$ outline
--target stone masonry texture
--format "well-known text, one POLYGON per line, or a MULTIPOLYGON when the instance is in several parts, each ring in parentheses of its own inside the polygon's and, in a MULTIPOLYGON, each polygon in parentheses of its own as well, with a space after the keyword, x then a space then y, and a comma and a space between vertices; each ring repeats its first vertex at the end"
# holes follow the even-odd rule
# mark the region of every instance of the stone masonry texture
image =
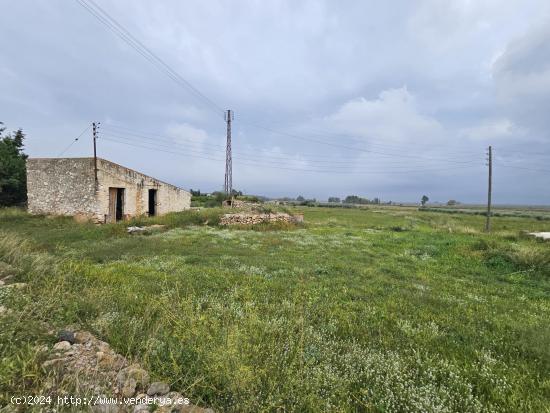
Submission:
POLYGON ((33 214, 64 215, 90 219, 96 222, 110 222, 115 218, 110 215, 109 200, 109 188, 124 188, 124 205, 123 210, 124 218, 147 214, 149 209, 149 189, 156 189, 156 214, 160 215, 171 212, 184 210, 190 208, 191 194, 187 191, 130 169, 100 158, 97 159, 98 175, 98 184, 96 189, 93 158, 32 158, 27 160, 28 211, 33 214))

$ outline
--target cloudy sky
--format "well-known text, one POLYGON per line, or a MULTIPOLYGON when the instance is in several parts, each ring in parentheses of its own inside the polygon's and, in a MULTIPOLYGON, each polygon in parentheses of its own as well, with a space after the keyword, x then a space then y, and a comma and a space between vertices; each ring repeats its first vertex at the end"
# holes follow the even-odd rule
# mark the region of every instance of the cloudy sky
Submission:
POLYGON ((223 188, 225 133, 223 109, 233 109, 233 182, 236 189, 269 196, 305 196, 320 199, 351 194, 397 201, 416 201, 424 194, 437 201, 485 202, 487 181, 486 147, 494 147, 494 199, 496 203, 550 204, 550 2, 546 0, 498 0, 292 1, 167 1, 93 0, 104 11, 173 70, 171 76, 146 52, 139 53, 100 22, 102 12, 89 0, 85 3, 100 19, 75 0, 0 0, 3 17, 0 29, 0 118, 10 130, 22 127, 27 134, 27 151, 32 157, 91 156, 92 150, 90 122, 101 122, 98 155, 186 188, 214 191, 223 188))

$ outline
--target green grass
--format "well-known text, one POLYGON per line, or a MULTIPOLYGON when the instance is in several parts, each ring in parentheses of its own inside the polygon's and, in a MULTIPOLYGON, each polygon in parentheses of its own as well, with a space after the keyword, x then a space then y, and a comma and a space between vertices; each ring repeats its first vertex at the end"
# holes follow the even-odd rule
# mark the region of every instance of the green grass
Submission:
POLYGON ((483 233, 483 216, 370 207, 366 209, 302 208, 307 223, 302 227, 219 228, 217 224, 220 210, 184 213, 134 221, 138 224, 160 223, 167 228, 147 236, 126 235, 124 224, 106 225, 76 224, 68 218, 31 217, 17 210, 0 211, 0 272, 13 272, 17 280, 30 283, 21 293, 0 295, 1 303, 18 311, 2 320, 5 326, 0 333, 0 403, 5 403, 9 394, 41 390, 44 378, 31 345, 49 342, 44 330, 78 324, 106 340, 121 353, 138 359, 159 379, 166 380, 196 403, 231 412, 286 411, 306 412, 389 411, 468 412, 485 411, 550 412, 550 244, 524 237, 522 230, 550 230, 550 223, 526 217, 494 217, 492 234, 483 233))
MULTIPOLYGON (((550 208, 546 207, 529 207, 519 208, 512 206, 498 206, 494 208, 493 206, 491 215, 497 217, 518 217, 533 218, 539 220, 550 220, 550 208)), ((487 212, 486 207, 473 205, 457 205, 455 206, 432 206, 419 208, 419 211, 424 212, 436 212, 456 214, 465 214, 482 215, 486 216, 487 212)))

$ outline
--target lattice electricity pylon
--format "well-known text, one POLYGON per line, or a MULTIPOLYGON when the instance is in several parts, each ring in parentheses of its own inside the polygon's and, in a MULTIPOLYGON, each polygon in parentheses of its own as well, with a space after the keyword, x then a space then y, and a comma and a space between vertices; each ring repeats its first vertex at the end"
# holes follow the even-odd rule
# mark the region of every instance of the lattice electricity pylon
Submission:
POLYGON ((227 132, 226 155, 226 162, 225 175, 224 192, 230 196, 232 192, 232 164, 231 141, 231 123, 234 117, 231 110, 227 110, 225 114, 225 120, 227 124, 227 132))

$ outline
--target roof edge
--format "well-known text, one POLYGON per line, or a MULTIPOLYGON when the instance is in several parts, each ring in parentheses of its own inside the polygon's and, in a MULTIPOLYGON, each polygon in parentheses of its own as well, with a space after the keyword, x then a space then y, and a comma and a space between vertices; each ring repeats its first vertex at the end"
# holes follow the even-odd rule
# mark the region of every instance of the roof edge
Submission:
MULTIPOLYGON (((190 191, 173 184, 164 181, 133 169, 117 163, 97 156, 97 160, 125 169, 144 176, 145 177, 157 181, 161 183, 186 192, 190 194, 190 191)), ((35 157, 31 158, 27 158, 27 160, 88 160, 93 160, 93 157, 35 157)))

